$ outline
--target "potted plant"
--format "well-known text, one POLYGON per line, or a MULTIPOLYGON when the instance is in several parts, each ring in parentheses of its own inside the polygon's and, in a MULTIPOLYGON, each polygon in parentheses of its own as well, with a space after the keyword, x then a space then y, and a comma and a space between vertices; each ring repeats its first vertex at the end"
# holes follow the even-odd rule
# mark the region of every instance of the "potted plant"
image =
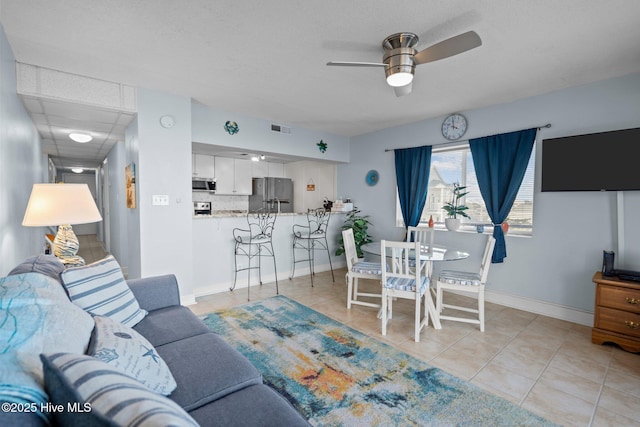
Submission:
POLYGON ((467 186, 460 186, 459 183, 454 183, 453 186, 452 197, 450 201, 445 204, 442 208, 447 212, 448 218, 445 219, 445 225, 448 230, 453 231, 457 231, 460 227, 460 223, 461 219, 458 216, 470 218, 466 212, 469 208, 465 205, 460 204, 462 199, 468 192, 464 191, 467 186))
MULTIPOLYGON (((368 232, 368 228, 371 224, 368 219, 368 215, 360 215, 360 212, 355 205, 353 210, 346 214, 345 221, 342 227, 342 230, 353 229, 353 234, 358 258, 363 258, 363 253, 360 246, 373 241, 368 232)), ((335 253, 338 256, 345 253, 344 243, 341 235, 338 241, 339 246, 335 253)))

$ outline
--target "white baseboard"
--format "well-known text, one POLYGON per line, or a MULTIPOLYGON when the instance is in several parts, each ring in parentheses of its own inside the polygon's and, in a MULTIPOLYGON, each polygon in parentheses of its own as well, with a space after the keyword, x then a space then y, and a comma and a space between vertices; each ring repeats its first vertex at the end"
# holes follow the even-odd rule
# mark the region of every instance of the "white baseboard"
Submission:
POLYGON ((181 305, 185 306, 196 305, 197 303, 195 294, 188 294, 184 295, 180 295, 180 297, 181 305))
MULTIPOLYGON (((226 282, 220 282, 203 286, 195 287, 193 295, 195 301, 195 298, 227 291, 233 286, 233 280, 226 282)), ((344 276, 336 273, 336 270, 346 267, 346 261, 333 263, 333 268, 336 281, 343 280, 344 276)), ((296 266, 295 277, 309 275, 309 268, 301 264, 296 266)), ((243 273, 243 277, 238 279, 235 290, 246 289, 247 285, 246 277, 246 273, 243 273)), ((278 280, 279 284, 289 280, 290 270, 278 272, 278 280)), ((330 265, 328 264, 316 264, 315 269, 316 273, 330 271, 330 265)), ((275 274, 263 274, 262 279, 263 283, 274 283, 276 279, 275 274)), ((257 277, 252 276, 251 287, 258 285, 257 281, 257 277)))
POLYGON ((498 304, 517 309, 551 317, 587 326, 593 326, 594 316, 592 312, 588 312, 574 308, 543 301, 485 289, 485 301, 498 304))

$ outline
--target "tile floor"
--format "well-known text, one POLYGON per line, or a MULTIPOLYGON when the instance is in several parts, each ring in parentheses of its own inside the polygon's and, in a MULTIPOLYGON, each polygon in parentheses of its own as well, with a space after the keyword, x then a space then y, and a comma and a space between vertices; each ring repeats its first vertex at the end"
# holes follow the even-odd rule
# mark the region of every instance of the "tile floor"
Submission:
MULTIPOLYGON (((336 282, 332 284, 330 272, 317 273, 312 289, 308 275, 279 281, 280 293, 343 323, 481 387, 552 421, 565 426, 640 426, 640 355, 626 352, 613 345, 593 345, 590 340, 591 328, 584 326, 490 303, 485 306, 486 324, 483 334, 476 325, 442 320, 442 330, 434 330, 431 325, 422 331, 420 343, 413 342, 413 302, 404 300, 395 301, 393 318, 389 324, 386 338, 381 335, 380 321, 376 317, 377 309, 355 305, 349 311, 346 307, 346 287, 343 269, 335 271, 336 282)), ((246 288, 234 291, 215 294, 197 298, 197 304, 190 307, 197 315, 247 303, 246 288)), ((94 236, 79 236, 80 254, 89 263, 107 256, 103 246, 94 236)), ((275 283, 251 287, 252 301, 275 296, 275 283)), ((361 289, 372 292, 380 286, 372 281, 361 280, 361 289)), ((472 301, 462 296, 452 295, 454 303, 472 301)))
POLYGON ((85 263, 89 264, 105 257, 107 254, 101 241, 97 239, 96 235, 78 235, 79 246, 78 255, 85 259, 85 263))
MULTIPOLYGON (((591 328, 490 303, 485 306, 486 320, 485 333, 480 332, 477 325, 442 320, 443 330, 434 330, 431 325, 421 333, 421 342, 413 342, 413 301, 399 300, 394 303, 394 314, 385 337, 381 336, 380 322, 376 317, 377 309, 359 306, 346 309, 345 269, 335 271, 336 282, 332 284, 330 272, 318 273, 312 289, 308 276, 279 281, 280 293, 335 319, 470 382, 561 425, 570 426, 640 426, 640 355, 626 352, 613 345, 596 346, 590 341, 591 328)), ((225 292, 196 298, 198 303, 190 308, 198 315, 248 302, 246 289, 238 289, 233 292, 225 292)), ((252 302, 275 295, 275 283, 251 287, 252 302)), ((361 286, 372 290, 380 286, 372 281, 361 280, 361 286)), ((464 297, 452 294, 451 302, 471 301, 464 297)))

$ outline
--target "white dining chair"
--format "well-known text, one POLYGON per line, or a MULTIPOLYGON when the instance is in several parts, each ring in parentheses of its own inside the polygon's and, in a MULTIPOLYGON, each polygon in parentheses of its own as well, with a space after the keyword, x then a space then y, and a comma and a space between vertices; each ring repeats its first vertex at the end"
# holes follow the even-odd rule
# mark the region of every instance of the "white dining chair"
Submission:
POLYGON ((468 323, 479 324, 480 331, 484 332, 485 317, 484 314, 484 293, 493 251, 495 244, 495 238, 489 234, 485 247, 480 266, 479 272, 474 272, 445 270, 441 271, 436 282, 436 310, 439 314, 440 320, 448 320, 468 323), (477 294, 477 308, 478 309, 443 303, 443 291, 457 291, 466 294, 477 294), (460 317, 441 314, 444 308, 479 314, 477 318, 460 317))
POLYGON ((386 254, 386 261, 385 256, 381 256, 382 282, 382 336, 386 335, 388 320, 392 318, 393 298, 399 298, 415 300, 414 341, 419 342, 421 329, 428 323, 429 317, 427 306, 429 283, 429 277, 422 274, 422 269, 420 265, 413 269, 410 264, 415 255, 420 253, 420 242, 397 242, 381 240, 381 254, 386 254), (382 268, 387 260, 390 265, 386 268, 382 268))
POLYGON ((432 248, 434 239, 434 227, 412 226, 407 227, 407 242, 412 242, 417 241, 421 243, 423 250, 432 248))
POLYGON ((356 247, 353 233, 353 229, 350 228, 342 231, 343 240, 347 265, 346 279, 348 287, 347 304, 347 308, 350 309, 352 304, 379 308, 382 304, 359 300, 358 297, 376 298, 381 299, 381 293, 368 293, 359 291, 358 282, 359 279, 367 279, 374 280, 380 283, 381 279, 381 264, 377 262, 367 262, 358 260, 356 247))

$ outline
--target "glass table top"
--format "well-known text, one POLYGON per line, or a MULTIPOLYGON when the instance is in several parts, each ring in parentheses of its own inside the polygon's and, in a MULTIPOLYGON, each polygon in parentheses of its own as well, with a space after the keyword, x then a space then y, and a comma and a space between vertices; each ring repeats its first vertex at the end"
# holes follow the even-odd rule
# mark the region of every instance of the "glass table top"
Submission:
MULTIPOLYGON (((420 261, 451 261, 465 259, 471 255, 467 252, 449 248, 439 245, 434 245, 431 249, 426 246, 421 247, 420 256, 420 261)), ((381 254, 381 244, 379 240, 374 242, 368 243, 361 246, 362 251, 368 254, 380 256, 381 254)), ((391 256, 391 248, 387 248, 387 252, 386 256, 391 256)))

